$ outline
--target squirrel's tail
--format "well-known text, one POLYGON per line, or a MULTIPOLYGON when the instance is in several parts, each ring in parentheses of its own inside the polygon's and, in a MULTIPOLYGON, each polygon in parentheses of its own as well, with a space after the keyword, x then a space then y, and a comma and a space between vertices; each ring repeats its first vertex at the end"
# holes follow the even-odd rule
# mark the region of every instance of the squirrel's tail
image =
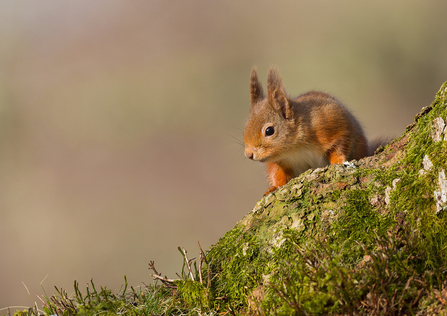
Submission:
POLYGON ((389 137, 381 136, 374 139, 368 143, 368 156, 372 156, 375 154, 376 150, 387 145, 393 138, 389 137))

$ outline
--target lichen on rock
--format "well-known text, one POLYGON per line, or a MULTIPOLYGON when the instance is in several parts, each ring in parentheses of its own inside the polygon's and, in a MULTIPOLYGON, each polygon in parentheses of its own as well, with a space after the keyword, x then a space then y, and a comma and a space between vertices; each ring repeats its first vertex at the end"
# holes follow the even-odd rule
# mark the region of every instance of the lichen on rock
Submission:
POLYGON ((447 206, 447 181, 445 171, 443 168, 439 173, 438 180, 438 189, 434 191, 434 196, 436 203, 436 213, 438 213, 443 210, 446 210, 447 206))
POLYGON ((438 117, 433 120, 433 124, 431 134, 432 139, 436 142, 441 141, 444 137, 445 125, 446 127, 445 121, 442 117, 438 117))

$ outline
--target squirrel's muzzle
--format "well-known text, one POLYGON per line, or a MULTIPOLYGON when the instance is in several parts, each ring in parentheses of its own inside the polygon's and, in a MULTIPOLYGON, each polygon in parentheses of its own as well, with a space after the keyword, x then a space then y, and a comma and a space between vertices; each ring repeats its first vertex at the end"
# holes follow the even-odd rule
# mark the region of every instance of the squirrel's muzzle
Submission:
POLYGON ((253 160, 254 156, 254 150, 249 148, 245 148, 244 155, 248 158, 252 160, 253 160))

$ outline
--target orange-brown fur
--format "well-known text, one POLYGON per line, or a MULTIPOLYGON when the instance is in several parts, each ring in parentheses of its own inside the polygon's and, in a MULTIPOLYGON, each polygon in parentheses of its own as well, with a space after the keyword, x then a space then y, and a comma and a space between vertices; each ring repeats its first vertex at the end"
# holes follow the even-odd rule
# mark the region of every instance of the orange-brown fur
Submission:
POLYGON ((287 95, 278 72, 275 68, 270 68, 268 73, 267 86, 267 96, 265 96, 255 68, 253 69, 250 78, 251 112, 244 131, 245 156, 251 159, 267 163, 267 171, 270 187, 265 194, 275 190, 299 174, 310 168, 322 167, 328 164, 339 164, 354 159, 361 159, 369 154, 368 143, 360 124, 345 106, 338 100, 326 93, 312 91, 295 98, 291 98, 287 95))

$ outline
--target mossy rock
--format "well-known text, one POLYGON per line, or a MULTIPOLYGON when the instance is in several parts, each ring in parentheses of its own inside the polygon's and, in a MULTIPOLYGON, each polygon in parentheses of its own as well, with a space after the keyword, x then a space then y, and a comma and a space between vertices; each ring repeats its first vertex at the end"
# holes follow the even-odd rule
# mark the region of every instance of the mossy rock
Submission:
POLYGON ((437 93, 435 101, 415 116, 415 122, 407 128, 404 134, 376 152, 375 156, 343 164, 307 171, 276 191, 262 198, 253 209, 207 252, 207 263, 202 274, 211 278, 201 283, 198 298, 192 301, 191 285, 179 287, 181 295, 188 298, 189 304, 209 310, 232 311, 251 314, 304 315, 320 314, 387 315, 415 314, 420 315, 446 315, 447 293, 447 182, 445 173, 447 169, 447 138, 445 125, 447 114, 447 81, 437 93))

